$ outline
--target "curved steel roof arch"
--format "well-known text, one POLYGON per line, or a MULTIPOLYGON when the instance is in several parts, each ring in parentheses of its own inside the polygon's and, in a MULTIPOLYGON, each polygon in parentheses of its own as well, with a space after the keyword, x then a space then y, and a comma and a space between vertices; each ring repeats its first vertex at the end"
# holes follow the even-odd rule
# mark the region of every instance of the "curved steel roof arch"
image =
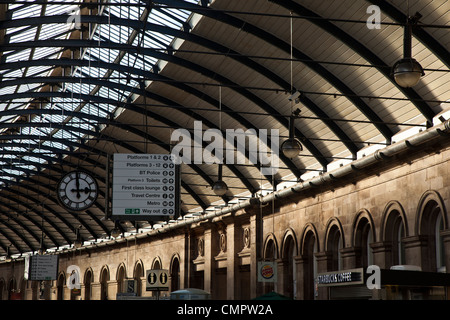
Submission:
POLYGON ((391 74, 391 67, 386 64, 376 55, 357 40, 334 24, 324 19, 315 13, 301 5, 291 0, 268 0, 274 3, 282 6, 294 12, 303 17, 312 17, 308 21, 315 24, 342 41, 356 52, 363 57, 381 73, 399 90, 407 97, 411 100, 418 110, 422 113, 429 123, 432 123, 432 119, 436 115, 430 107, 417 93, 413 88, 403 88, 396 83, 391 74))
MULTIPOLYGON (((291 91, 290 84, 276 74, 249 58, 236 52, 229 48, 205 38, 196 35, 189 32, 174 29, 164 26, 153 24, 146 22, 144 31, 155 31, 167 33, 172 35, 201 45, 215 51, 223 53, 230 57, 259 72, 278 85, 286 91, 291 91)), ((309 99, 304 96, 301 98, 305 101, 305 106, 310 109, 329 126, 332 131, 343 141, 352 154, 356 153, 357 148, 339 126, 334 122, 318 107, 309 99)), ((27 42, 25 46, 19 43, 7 47, 16 49, 32 47, 38 43, 37 42, 27 42)), ((82 16, 86 21, 100 23, 101 17, 82 16)), ((149 49, 136 47, 134 50, 140 54, 148 54, 149 49)), ((125 50, 130 51, 129 46, 121 44, 115 44, 114 48, 122 50, 126 47, 125 50)), ((24 67, 35 64, 27 61, 15 64, 19 67, 24 67)), ((149 72, 139 70, 137 73, 135 68, 130 68, 131 73, 143 74, 148 76, 149 72)), ((129 23, 123 19, 116 18, 115 23, 121 23, 121 25, 129 25, 129 23)), ((92 62, 86 60, 78 60, 80 65, 86 65, 92 62)), ((67 61, 56 60, 55 63, 63 65, 69 64, 67 61)), ((100 41, 96 45, 103 47, 111 47, 111 43, 103 46, 100 41)), ((79 43, 84 42, 88 43, 93 40, 74 40, 79 43)), ((14 63, 3 66, 10 68, 14 68, 14 63)), ((35 63, 42 62, 42 65, 47 65, 45 61, 40 60, 35 63)), ((84 43, 72 47, 85 47, 84 43)), ((64 41, 66 47, 72 43, 64 41)), ((59 22, 62 19, 55 19, 59 22)), ((48 41, 46 41, 46 46, 48 46, 48 41)), ((54 45, 57 45, 58 39, 54 45)))
POLYGON ((0 245, 3 249, 5 253, 13 254, 6 248, 8 247, 9 249, 11 245, 15 247, 17 251, 21 254, 25 252, 26 251, 23 251, 19 245, 19 244, 0 228, 0 234, 8 240, 10 244, 10 246, 4 246, 3 244, 0 245))
MULTIPOLYGON (((416 37, 425 45, 450 69, 450 52, 440 43, 431 35, 418 24, 412 30, 412 34, 416 37)), ((384 0, 367 0, 371 3, 380 7, 380 9, 388 15, 394 20, 401 24, 405 23, 408 16, 396 8, 391 4, 384 0)))
POLYGON ((199 14, 204 15, 235 27, 241 30, 249 33, 273 45, 283 51, 290 53, 292 48, 292 55, 324 78, 328 82, 339 91, 343 93, 369 120, 373 122, 382 135, 388 140, 392 137, 393 133, 373 111, 365 102, 344 83, 332 73, 319 64, 295 47, 291 48, 290 44, 259 28, 243 20, 222 12, 214 10, 209 11, 192 4, 188 4, 181 0, 159 0, 155 2, 171 5, 183 5, 190 10, 199 14))
MULTIPOLYGON (((62 238, 67 243, 71 243, 70 239, 64 231, 54 222, 50 219, 44 214, 39 212, 38 210, 33 208, 30 204, 26 203, 18 202, 17 198, 9 196, 3 196, 3 197, 19 204, 23 206, 28 207, 29 210, 33 210, 36 214, 42 218, 42 220, 49 224, 62 238)), ((47 209, 47 207, 42 207, 41 205, 42 203, 36 199, 30 199, 28 195, 18 192, 19 195, 26 198, 35 204, 43 209, 47 209)), ((74 228, 69 227, 69 229, 73 232, 74 232, 74 228)))
MULTIPOLYGON (((362 58, 379 81, 411 102, 404 108, 419 119, 425 118, 430 123, 439 111, 417 93, 428 94, 420 85, 417 90, 399 88, 391 78, 386 64, 370 42, 361 41, 361 36, 345 26, 337 27, 317 5, 297 0, 273 0, 253 13, 243 11, 250 7, 246 2, 239 7, 223 0, 206 1, 157 0, 140 4, 146 12, 134 9, 135 17, 106 4, 104 12, 83 9, 80 16, 81 32, 66 27, 59 29, 71 16, 63 14, 40 16, 38 12, 26 19, 15 19, 19 6, 0 25, 0 32, 6 34, 0 54, 0 103, 12 109, 0 114, 1 141, 12 138, 10 143, 0 141, 0 152, 8 159, 16 157, 23 162, 9 171, 7 163, 0 165, 5 174, 2 179, 7 185, 0 203, 0 211, 4 211, 4 218, 0 219, 0 229, 11 229, 0 236, 0 245, 6 252, 8 240, 14 240, 18 252, 35 249, 39 242, 38 232, 56 236, 45 241, 46 247, 64 245, 74 238, 74 227, 68 229, 64 222, 73 223, 73 215, 55 209, 65 221, 60 220, 47 210, 54 207, 56 199, 52 197, 45 203, 50 206, 43 208, 39 201, 51 187, 42 182, 57 177, 51 174, 80 164, 101 175, 105 172, 107 156, 113 148, 142 153, 144 141, 170 152, 170 144, 163 142, 158 127, 178 128, 182 122, 200 119, 207 128, 218 128, 214 117, 208 117, 204 110, 188 110, 196 102, 217 108, 218 102, 211 90, 201 90, 199 82, 189 81, 190 75, 207 82, 211 87, 221 85, 231 89, 224 110, 229 124, 251 127, 261 123, 278 128, 287 129, 287 117, 279 111, 284 109, 273 89, 287 92, 308 87, 307 80, 297 79, 300 85, 288 84, 286 70, 267 60, 277 55, 285 56, 291 49, 282 30, 264 24, 264 17, 255 17, 269 7, 278 9, 277 24, 282 27, 289 17, 283 10, 299 14, 316 34, 347 48, 356 57, 349 64, 362 58), (273 52, 259 56, 245 54, 252 52, 243 43, 226 41, 228 30, 273 52), (140 103, 147 98, 177 110, 176 117, 171 117, 171 109, 151 109, 140 103), (59 24, 47 37, 22 37, 36 30, 43 30, 53 24, 59 24), (147 129, 130 124, 135 112, 151 124, 147 129), (218 66, 221 60, 236 68, 242 67, 242 78, 218 66), (247 104, 268 118, 263 121, 243 113, 247 104), (33 131, 37 136, 23 135, 22 140, 14 139, 27 125, 36 127, 33 131), (29 217, 12 216, 8 213, 16 206, 20 214, 33 210, 29 217), (116 30, 122 30, 124 37, 106 31, 102 26, 107 24, 116 30), (212 24, 225 34, 204 32, 212 24), (253 86, 245 78, 256 77, 263 85, 253 86), (22 203, 28 193, 35 195, 35 191, 41 192, 28 203, 22 203), (45 154, 54 152, 58 143, 64 148, 55 156, 45 154), (65 114, 59 126, 60 117, 47 116, 52 112, 65 114), (58 76, 60 68, 77 72, 58 76), (40 147, 42 154, 31 152, 43 142, 48 145, 40 147), (114 52, 112 61, 101 56, 108 52, 114 52), (88 67, 104 78, 95 80, 88 67), (58 110, 47 112, 53 99, 58 110), (122 75, 130 79, 131 84, 120 81, 122 75), (156 13, 166 21, 157 21, 152 13, 156 13), (47 124, 34 124, 41 117, 47 124), (65 86, 82 81, 83 86, 65 86), (175 11, 182 8, 186 11, 180 16, 175 11), (54 221, 56 229, 43 218, 54 221), (210 61, 201 63, 201 54, 210 61), (99 110, 103 117, 95 116, 95 109, 99 110), (20 236, 29 233, 27 242, 20 236), (68 135, 54 134, 66 130, 68 135), (140 60, 134 68, 133 59, 140 60), (171 88, 177 88, 172 98, 171 88), (31 106, 40 110, 23 109, 31 106), (82 116, 85 107, 90 111, 82 116), (196 52, 199 47, 206 49, 196 52)), ((292 49, 292 61, 300 62, 310 76, 327 90, 342 93, 342 99, 331 106, 346 108, 354 113, 347 120, 367 118, 368 134, 359 133, 365 125, 341 125, 345 113, 331 119, 327 114, 334 114, 326 99, 313 97, 319 91, 300 95, 300 101, 307 110, 307 115, 314 114, 317 118, 317 128, 298 121, 296 133, 310 149, 301 161, 285 161, 286 168, 278 178, 282 181, 287 171, 297 178, 321 164, 324 172, 334 159, 355 160, 365 143, 377 143, 383 136, 388 142, 401 126, 396 119, 404 119, 390 109, 380 115, 381 106, 365 102, 367 96, 357 95, 361 88, 340 74, 341 67, 328 68, 325 61, 314 60, 321 55, 318 51, 306 50, 299 41, 292 49), (316 139, 320 131, 326 135, 323 140, 316 139), (387 123, 382 119, 395 119, 387 123)), ((207 167, 195 166, 188 170, 199 177, 186 177, 181 183, 184 198, 203 211, 215 203, 215 195, 202 195, 198 182, 212 184, 214 175, 207 167)), ((265 189, 254 180, 260 168, 228 167, 237 184, 252 194, 265 189)), ((446 66, 450 65, 448 49, 419 26, 412 31, 420 41, 446 66)), ((81 218, 90 229, 83 232, 83 239, 95 238, 110 225, 110 221, 100 221, 98 211, 104 212, 100 201, 97 208, 81 218)), ((371 1, 401 25, 406 15, 388 1, 371 1)), ((264 176, 266 184, 273 183, 272 177, 264 176)), ((401 47, 391 44, 394 51, 401 47)), ((372 83, 362 84, 369 88, 372 83)))
MULTIPOLYGON (((145 48, 133 48, 133 50, 138 50, 140 54, 152 55, 156 58, 172 62, 207 76, 231 88, 257 105, 277 119, 284 128, 288 128, 289 121, 284 117, 275 109, 257 96, 242 88, 237 84, 213 71, 207 69, 203 67, 186 60, 178 58, 173 55, 145 48)), ((296 136, 300 138, 306 147, 312 154, 316 156, 317 161, 325 168, 328 163, 325 159, 326 158, 301 132, 298 128, 295 129, 296 136)), ((50 16, 52 17, 34 18, 30 19, 29 23, 38 25, 46 20, 50 20, 54 23, 66 23, 68 16, 50 16)), ((309 60, 316 67, 312 69, 318 69, 324 74, 329 73, 319 65, 314 63, 310 58, 305 56, 297 50, 294 50, 296 55, 301 55, 300 59, 309 60)), ((284 50, 290 51, 290 46, 259 29, 257 29, 271 39, 275 43, 281 44, 284 50)), ((81 22, 100 22, 102 17, 85 16, 81 16, 81 22)), ((127 22, 122 25, 139 27, 140 24, 146 26, 150 29, 150 24, 140 23, 134 21, 125 21, 127 22)), ((382 121, 376 115, 372 115, 372 117, 368 117, 378 126, 382 127, 382 121)), ((75 45, 71 45, 77 42, 81 43, 85 40, 69 40, 65 42, 65 46, 78 47, 75 45)), ((361 99, 355 98, 349 98, 359 101, 360 105, 365 105, 364 109, 366 113, 370 113, 369 108, 361 99)), ((11 25, 7 24, 7 26, 14 26, 16 27, 21 25, 20 21, 16 19, 11 25)), ((170 28, 154 25, 162 31, 170 31, 170 28)), ((125 19, 110 19, 119 24, 125 19)), ((345 94, 354 95, 349 90, 345 94)), ((247 24, 244 22, 240 21, 243 26, 247 24)), ((386 133, 385 129, 379 131, 386 133)), ((109 20, 103 19, 105 23, 109 20)), ((0 24, 0 28, 5 27, 0 24)), ((339 82, 337 78, 334 79, 339 82)))
MULTIPOLYGON (((89 224, 79 217, 79 213, 77 213, 66 210, 66 212, 70 215, 82 225, 91 235, 95 239, 99 238, 95 231, 91 228, 89 224)), ((38 188, 31 187, 30 184, 26 186, 27 191, 30 191, 36 194, 46 198, 49 202, 59 206, 58 201, 50 194, 44 192, 38 188)), ((65 218, 59 213, 55 210, 51 209, 50 211, 50 206, 46 205, 45 209, 56 217, 64 224, 75 233, 76 228, 65 218)), ((43 205, 43 203, 29 196, 31 194, 19 192, 17 189, 14 189, 15 194, 22 196, 28 200, 32 200, 34 203, 43 205)), ((34 180, 30 178, 25 178, 15 175, 25 181, 27 180, 42 187, 48 188, 48 186, 41 182, 34 180)), ((100 221, 92 214, 87 209, 85 212, 88 218, 93 220, 101 226, 100 221)), ((56 184, 57 179, 49 174, 44 176, 50 180, 53 180, 56 184)), ((17 203, 22 205, 23 201, 17 202, 17 203)), ((1 181, 5 181, 4 179, 0 179, 1 181)), ((42 172, 40 176, 43 176, 42 172)), ((107 229, 102 229, 105 231, 107 229)))
MULTIPOLYGON (((167 145, 165 143, 129 125, 118 122, 114 120, 109 120, 93 115, 80 112, 70 111, 63 111, 65 116, 84 118, 94 120, 98 123, 102 124, 104 123, 112 126, 116 126, 140 136, 145 137, 149 140, 161 146, 167 145)), ((150 116, 172 127, 177 128, 180 126, 178 125, 168 119, 164 118, 157 114, 142 108, 136 107, 131 103, 122 104, 122 107, 135 111, 147 116, 150 116)), ((26 110, 8 110, 0 112, 0 116, 5 115, 17 114, 21 115, 40 114, 52 114, 59 115, 62 111, 53 109, 30 109, 26 110)), ((206 180, 209 185, 213 185, 214 181, 194 164, 191 164, 190 167, 206 180)), ((242 174, 241 174, 234 168, 230 166, 230 170, 236 174, 244 183, 247 187, 254 191, 254 187, 248 184, 242 174)), ((13 124, 5 123, 4 128, 28 126, 28 123, 13 124)), ((108 138, 107 140, 123 146, 123 142, 117 139, 108 138)), ((199 199, 192 190, 191 188, 186 188, 194 198, 199 199)), ((90 100, 96 97, 83 95, 83 99, 90 100)), ((126 148, 135 152, 140 152, 140 150, 129 147, 126 148)), ((59 96, 58 92, 54 92, 50 95, 53 97, 59 96)), ((206 207, 204 200, 199 203, 202 207, 206 207)), ((51 125, 53 123, 48 123, 47 125, 53 128, 58 126, 51 125)), ((99 136, 97 131, 89 134, 99 136)), ((170 151, 168 144, 165 148, 168 151, 170 151)), ((26 97, 28 94, 22 94, 22 97, 26 97)), ((104 103, 106 99, 99 99, 104 103)), ((107 100, 108 104, 114 101, 107 100)), ((103 140, 106 136, 102 133, 103 140)), ((62 125, 64 129, 67 126, 62 125)), ((75 143, 79 148, 81 146, 75 143)), ((91 146, 91 151, 94 151, 91 146)), ((74 143, 68 143, 73 145, 74 143)))
MULTIPOLYGON (((19 237, 22 242, 31 250, 29 251, 36 251, 40 248, 34 246, 23 234, 19 232, 14 228, 7 222, 3 220, 0 220, 0 224, 3 224, 6 228, 8 230, 12 231, 15 235, 19 237)), ((18 245, 15 240, 14 242, 14 246, 18 249, 18 245)), ((20 253, 24 252, 25 251, 20 251, 20 253)))
MULTIPOLYGON (((154 93, 141 89, 109 81, 90 78, 84 78, 82 83, 113 88, 120 90, 138 94, 144 97, 155 99, 160 101, 169 105, 175 105, 176 103, 167 98, 162 97, 154 93)), ((39 83, 43 82, 47 83, 78 83, 79 79, 75 77, 60 77, 55 77, 29 78, 21 81, 21 83, 39 83)), ((244 180, 243 175, 238 172, 235 166, 226 166, 237 175, 242 181, 248 188, 250 184, 244 180)), ((239 117, 240 121, 250 128, 254 128, 255 126, 250 124, 244 117, 232 113, 231 116, 235 118, 239 117)), ((0 87, 13 86, 21 80, 11 80, 0 83, 0 87)), ((323 163, 325 157, 323 156, 317 151, 312 153, 323 163)), ((292 162, 280 153, 280 158, 287 163, 291 163, 292 162)), ((211 103, 216 106, 218 106, 219 102, 213 98, 209 98, 211 103)), ((17 124, 4 124, 0 123, 0 127, 5 126, 11 127, 18 126, 17 124)), ((68 128, 68 125, 54 124, 59 130, 63 126, 68 128)), ((222 109, 225 113, 229 109, 226 105, 222 104, 222 109)), ((203 96, 203 99, 206 99, 206 94, 197 91, 198 95, 203 96)), ((298 171, 294 168, 292 163, 290 169, 295 173, 298 171)), ((315 149, 315 147, 311 147, 310 144, 303 141, 307 147, 315 149)), ((78 131, 88 134, 83 128, 78 131)), ((45 126, 43 123, 36 126, 45 126)), ((125 108, 131 104, 125 104, 125 108)), ((150 113, 150 111, 142 111, 146 113, 150 113)), ((192 114, 191 110, 186 112, 192 114)), ((70 127, 71 130, 76 127, 70 127)))
MULTIPOLYGON (((182 81, 173 80, 155 73, 126 67, 121 65, 109 63, 95 62, 93 67, 101 67, 138 75, 145 76, 146 80, 160 81, 176 87, 202 99, 214 106, 218 106, 219 102, 215 99, 196 89, 187 85, 184 85, 182 81)), ((357 148, 351 141, 349 137, 309 99, 303 96, 302 101, 320 117, 325 117, 324 122, 328 124, 330 128, 348 147, 351 153, 355 153, 357 148)), ((4 67, 25 67, 38 64, 41 65, 81 65, 87 66, 91 61, 63 59, 65 60, 46 60, 30 61, 8 65, 0 66, 0 69, 4 67)), ((222 111, 238 121, 248 128, 254 128, 256 127, 243 117, 239 115, 226 105, 222 104, 222 111)), ((296 176, 299 176, 299 169, 295 167, 291 160, 280 154, 281 160, 288 165, 296 176)), ((146 93, 147 97, 152 98, 171 105, 177 104, 154 93, 146 93)), ((210 128, 218 128, 217 124, 212 126, 212 122, 208 121, 203 117, 202 118, 192 110, 187 111, 182 111, 188 114, 194 115, 201 121, 207 123, 210 128)), ((88 45, 89 43, 84 40, 74 40, 81 45, 88 45)), ((317 152, 313 152, 318 159, 327 158, 317 152)), ((171 57, 170 55, 164 54, 158 54, 158 58, 171 57)), ((274 116, 282 119, 287 118, 280 114, 274 116)), ((141 50, 149 52, 140 52, 144 54, 152 53, 152 50, 141 50)), ((119 45, 120 48, 128 50, 129 46, 123 46, 119 45)), ((306 148, 314 148, 312 144, 306 143, 309 146, 306 148)), ((198 69, 194 65, 191 70, 198 69)), ((307 138, 301 135, 303 141, 307 138)), ((184 66, 183 62, 178 63, 184 66)), ((265 178, 270 181, 269 177, 265 178)), ((324 161, 322 165, 326 164, 324 161)), ((76 82, 76 80, 71 81, 76 82)))
MULTIPOLYGON (((19 226, 22 230, 27 232, 34 240, 36 242, 40 244, 42 239, 42 235, 38 235, 25 224, 14 216, 14 215, 8 213, 2 212, 1 214, 5 216, 7 220, 7 221, 11 220, 19 226)), ((5 206, 11 210, 14 210, 15 208, 8 206, 2 201, 0 201, 0 206, 5 206)), ((44 250, 48 248, 46 245, 42 246, 44 250)), ((18 230, 14 230, 14 232, 21 232, 18 230)), ((10 231, 14 228, 9 227, 10 231)), ((58 245, 55 242, 54 245, 58 245)), ((35 247, 29 247, 32 248, 37 248, 35 247)), ((16 214, 16 216, 18 215, 20 214, 16 214)), ((27 221, 31 221, 33 220, 29 220, 27 221)), ((37 226, 36 223, 35 226, 37 226)))
MULTIPOLYGON (((35 145, 41 149, 48 149, 56 152, 65 154, 66 153, 83 161, 92 162, 89 164, 100 168, 104 167, 102 164, 95 162, 88 158, 84 157, 86 153, 74 151, 73 152, 69 151, 65 152, 49 146, 41 146, 35 145)), ((102 138, 114 143, 119 144, 131 151, 139 153, 141 150, 135 148, 130 145, 111 137, 109 137, 102 133, 102 138)), ((36 153, 32 156, 39 158, 43 158, 49 161, 59 161, 61 165, 74 167, 75 170, 79 165, 63 161, 50 156, 45 156, 39 153, 36 153)), ((191 196, 196 200, 202 208, 206 208, 208 205, 191 189, 187 183, 182 182, 182 185, 191 196)), ((102 155, 101 150, 96 150, 91 146, 86 147, 81 143, 65 140, 65 143, 74 148, 83 148, 94 152, 99 155, 102 155)), ((142 134, 144 133, 128 125, 115 122, 109 125, 116 125, 122 129, 131 131, 136 134, 142 134)), ((200 175, 205 178, 210 186, 214 181, 209 178, 209 176, 199 169, 196 165, 192 165, 195 171, 200 175)), ((72 116, 84 117, 92 119, 96 119, 97 117, 88 114, 84 114, 77 112, 66 112, 72 116)), ((36 113, 36 110, 11 110, 4 113, 8 113, 31 114, 36 113)), ((161 146, 165 144, 161 141, 149 135, 145 138, 161 146)), ((29 143, 6 143, 3 145, 10 146, 16 145, 19 146, 30 147, 29 143)), ((42 114, 48 114, 57 113, 57 110, 42 109, 42 114)), ((10 135, 6 138, 13 138, 17 137, 24 138, 39 138, 36 136, 18 136, 10 135)), ((104 179, 100 177, 95 173, 91 172, 95 176, 104 182, 104 179)), ((26 126, 30 124, 21 122, 19 126, 26 126)), ((50 138, 48 139, 58 141, 63 140, 56 138, 50 138)), ((45 166, 42 164, 33 164, 36 166, 45 166)), ((25 164, 26 164, 26 160, 20 160, 25 164)), ((168 145, 165 150, 169 151, 168 145)), ((47 166, 50 168, 54 168, 54 166, 47 166)), ((5 127, 10 127, 7 123, 5 127)), ((12 155, 16 151, 11 151, 12 155)), ((24 170, 26 169, 20 168, 18 170, 24 170)), ((103 154, 104 158, 108 155, 103 154)), ((88 169, 84 168, 84 170, 91 171, 88 169)), ((100 206, 98 202, 96 206, 100 206)))
MULTIPOLYGON (((57 241, 55 237, 53 237, 51 233, 48 232, 47 228, 42 228, 42 221, 40 222, 37 221, 27 214, 29 212, 35 212, 37 216, 43 218, 35 208, 30 205, 26 203, 24 204, 20 203, 21 206, 22 204, 25 208, 26 206, 25 212, 19 211, 21 212, 17 212, 17 208, 13 207, 9 204, 6 203, 2 200, 0 200, 0 205, 7 208, 10 208, 16 212, 22 217, 28 221, 29 221, 42 232, 45 236, 47 238, 54 244, 54 246, 58 247, 62 244, 57 241)), ((7 217, 11 216, 10 214, 6 213, 1 213, 9 216, 7 217)), ((12 200, 9 195, 5 198, 12 200)), ((45 243, 43 245, 45 248, 45 243)), ((42 234, 41 237, 42 239, 42 234)))

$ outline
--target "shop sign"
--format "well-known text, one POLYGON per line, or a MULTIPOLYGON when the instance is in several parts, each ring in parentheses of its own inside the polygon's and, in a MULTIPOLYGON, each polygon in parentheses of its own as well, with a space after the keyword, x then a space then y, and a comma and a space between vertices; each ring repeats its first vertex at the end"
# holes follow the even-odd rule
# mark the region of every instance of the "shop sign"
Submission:
POLYGON ((275 262, 271 262, 261 261, 263 262, 258 262, 258 281, 261 282, 276 282, 277 276, 277 267, 275 262))
POLYGON ((316 279, 318 286, 330 286, 350 284, 364 284, 364 278, 363 276, 364 270, 361 268, 358 269, 345 270, 330 272, 322 273, 318 275, 316 279))

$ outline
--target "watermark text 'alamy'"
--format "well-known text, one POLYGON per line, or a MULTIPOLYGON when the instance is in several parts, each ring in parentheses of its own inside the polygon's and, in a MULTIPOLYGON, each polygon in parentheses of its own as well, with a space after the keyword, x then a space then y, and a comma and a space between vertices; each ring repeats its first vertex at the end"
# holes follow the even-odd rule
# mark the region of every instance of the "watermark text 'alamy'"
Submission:
POLYGON ((172 132, 171 137, 171 141, 179 141, 172 149, 171 153, 174 159, 175 164, 224 164, 261 165, 261 173, 265 175, 273 175, 279 170, 279 133, 278 129, 248 129, 244 131, 243 129, 225 129, 225 139, 221 130, 217 129, 211 129, 203 130, 203 126, 202 121, 194 121, 194 126, 193 135, 188 129, 177 129, 172 132), (267 134, 270 130, 270 136, 267 134))

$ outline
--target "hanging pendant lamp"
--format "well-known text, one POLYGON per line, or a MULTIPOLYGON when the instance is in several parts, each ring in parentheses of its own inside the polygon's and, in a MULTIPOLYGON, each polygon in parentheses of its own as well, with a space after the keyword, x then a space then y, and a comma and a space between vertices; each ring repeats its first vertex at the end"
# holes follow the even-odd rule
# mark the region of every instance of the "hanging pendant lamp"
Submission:
MULTIPOLYGON (((227 185, 222 179, 222 163, 219 163, 218 168, 218 180, 212 185, 212 189, 215 194, 219 196, 224 196, 228 190, 228 186, 227 185)), ((221 132, 222 122, 221 118, 222 98, 222 93, 221 86, 219 86, 219 129, 221 132)))
POLYGON ((415 86, 420 80, 423 75, 424 77, 424 72, 422 67, 415 59, 411 57, 412 47, 412 26, 417 23, 421 16, 419 13, 416 13, 414 17, 408 17, 406 25, 404 31, 404 42, 403 47, 404 53, 404 57, 400 60, 395 63, 392 69, 392 73, 396 83, 402 87, 407 88, 415 86))
POLYGON ((291 159, 299 155, 300 153, 303 149, 302 144, 295 137, 295 118, 297 118, 300 111, 298 108, 297 110, 292 113, 289 120, 289 135, 288 139, 283 142, 281 146, 281 149, 283 153, 287 158, 291 159))
POLYGON ((281 150, 287 158, 291 159, 298 156, 303 149, 301 144, 295 137, 295 118, 300 114, 300 109, 296 109, 295 111, 292 111, 293 105, 299 102, 300 92, 295 90, 294 93, 293 80, 293 24, 292 13, 291 11, 290 24, 290 78, 291 86, 290 90, 292 94, 289 98, 291 105, 291 113, 289 120, 289 138, 283 142, 281 146, 281 150))
POLYGON ((222 179, 222 164, 219 164, 218 171, 218 180, 213 184, 212 189, 213 191, 216 195, 221 196, 225 195, 228 190, 228 186, 227 185, 222 179))

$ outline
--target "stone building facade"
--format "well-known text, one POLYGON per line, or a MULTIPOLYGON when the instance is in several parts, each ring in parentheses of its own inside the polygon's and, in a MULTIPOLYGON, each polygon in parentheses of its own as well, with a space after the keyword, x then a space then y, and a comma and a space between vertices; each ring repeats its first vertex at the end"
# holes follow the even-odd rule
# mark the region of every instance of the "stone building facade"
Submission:
POLYGON ((419 265, 423 271, 446 272, 450 266, 450 232, 447 209, 450 205, 450 146, 448 137, 443 134, 426 140, 418 148, 410 144, 400 152, 389 157, 379 156, 379 161, 360 170, 355 166, 351 174, 316 185, 311 182, 305 191, 259 203, 213 217, 196 217, 179 226, 164 228, 157 232, 112 240, 60 253, 58 279, 41 283, 23 280, 24 264, 22 259, 0 263, 0 285, 1 299, 7 299, 14 292, 20 291, 23 299, 92 299, 116 299, 116 294, 124 291, 123 279, 137 279, 139 296, 150 297, 156 293, 146 291, 146 269, 167 269, 169 273, 169 291, 161 292, 161 297, 168 296, 169 292, 182 288, 200 288, 210 292, 213 299, 249 299, 272 290, 297 299, 328 299, 328 291, 323 288, 316 290, 314 283, 315 276, 321 272, 362 267, 374 264, 387 269, 394 265, 419 265), (259 260, 275 261, 277 265, 277 278, 275 283, 258 282, 256 269, 259 260), (81 292, 75 296, 67 287, 67 268, 70 264, 79 266, 81 273, 81 292))

